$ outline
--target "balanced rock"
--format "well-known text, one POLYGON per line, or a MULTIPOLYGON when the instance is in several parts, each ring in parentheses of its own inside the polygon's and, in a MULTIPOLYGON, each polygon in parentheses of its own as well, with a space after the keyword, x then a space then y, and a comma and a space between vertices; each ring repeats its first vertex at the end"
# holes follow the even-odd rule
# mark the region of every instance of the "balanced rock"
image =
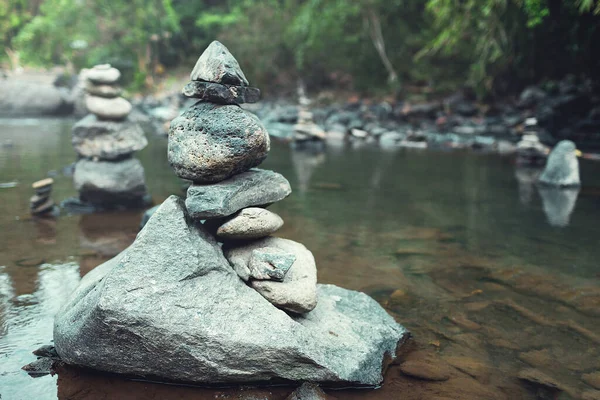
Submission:
POLYGON ((249 84, 237 61, 225 46, 217 41, 213 41, 202 54, 198 60, 190 76, 191 81, 201 81, 212 82, 240 86, 246 86, 249 84))
POLYGON ((224 181, 209 185, 191 185, 188 189, 185 203, 190 216, 195 219, 205 219, 225 217, 229 216, 244 208, 255 206, 265 206, 284 199, 292 192, 289 182, 281 174, 268 170, 252 169, 224 181))
POLYGON ((88 80, 85 86, 86 93, 96 96, 108 98, 112 98, 120 96, 122 92, 121 88, 117 86, 104 84, 94 84, 88 80))
POLYGON ((577 156, 577 150, 575 145, 572 141, 566 140, 559 142, 549 155, 546 166, 539 180, 541 184, 552 186, 567 187, 580 186, 579 167, 577 156))
POLYGON ((131 103, 122 97, 109 98, 87 95, 86 98, 86 106, 89 111, 97 116, 101 119, 116 120, 121 120, 125 119, 132 109, 131 103))
POLYGON ((254 207, 250 207, 242 210, 236 215, 219 227, 216 233, 219 238, 226 239, 255 239, 268 236, 275 232, 282 227, 284 223, 280 216, 263 208, 254 207))
POLYGON ((227 85, 209 82, 197 81, 190 81, 181 92, 187 97, 196 98, 209 102, 221 104, 231 104, 254 103, 260 100, 260 89, 251 87, 227 85))
POLYGON ((104 64, 100 65, 96 65, 87 72, 87 79, 95 83, 100 84, 112 84, 117 82, 120 78, 120 71, 109 64, 104 64))
POLYGON ((246 280, 250 277, 249 263, 256 249, 275 248, 294 255, 296 259, 285 275, 282 282, 270 280, 251 280, 249 285, 274 305, 285 310, 297 313, 305 313, 314 309, 317 303, 316 285, 317 281, 317 273, 315 261, 313 255, 304 245, 290 240, 273 237, 269 237, 238 246, 230 246, 224 247, 224 252, 227 259, 239 276, 246 280))
POLYGON ((259 165, 267 156, 270 146, 270 141, 268 133, 258 118, 253 114, 240 108, 236 105, 217 105, 205 102, 198 102, 172 121, 170 126, 168 148, 168 158, 171 165, 179 177, 199 183, 212 183, 221 181, 259 165))
POLYGON ((139 203, 142 198, 146 195, 146 190, 144 174, 144 170, 139 160, 133 158, 129 158, 118 162, 104 161, 94 161, 85 159, 81 159, 75 164, 74 179, 75 188, 79 191, 81 200, 93 204, 102 205, 139 203))
POLYGON ((83 157, 92 158, 96 157, 103 160, 112 160, 121 158, 146 147, 148 143, 143 131, 139 124, 126 120, 122 122, 114 121, 100 120, 94 115, 90 114, 79 121, 73 126, 72 133, 72 143, 76 152, 83 157))
POLYGON ((307 315, 289 315, 275 307, 238 277, 228 264, 213 237, 205 231, 201 224, 188 218, 182 201, 172 195, 154 214, 131 246, 120 255, 88 273, 56 316, 54 330, 54 345, 63 362, 110 372, 183 382, 223 383, 305 381, 360 385, 378 385, 382 380, 384 359, 394 358, 397 346, 403 343, 409 334, 378 303, 365 294, 329 285, 318 285, 318 306, 307 315))
POLYGON ((287 252, 274 247, 268 247, 253 250, 248 265, 249 277, 253 279, 264 280, 272 280, 282 282, 286 274, 296 260, 296 256, 292 253, 287 252))

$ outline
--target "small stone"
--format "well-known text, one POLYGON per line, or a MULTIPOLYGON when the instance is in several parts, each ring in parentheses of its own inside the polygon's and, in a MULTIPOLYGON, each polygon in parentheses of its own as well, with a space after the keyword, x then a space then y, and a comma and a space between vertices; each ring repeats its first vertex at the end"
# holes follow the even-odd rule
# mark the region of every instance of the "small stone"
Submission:
POLYGON ((121 120, 125 119, 132 109, 131 103, 123 98, 119 97, 109 99, 97 96, 87 95, 85 102, 87 108, 91 113, 96 115, 99 119, 116 120, 121 120))
POLYGON ((316 384, 311 382, 305 382, 287 397, 286 400, 325 400, 332 399, 331 397, 326 395, 324 391, 316 384))
POLYGON ((119 70, 110 66, 110 64, 105 64, 101 65, 98 65, 94 67, 87 72, 87 78, 91 81, 98 84, 111 84, 117 82, 120 78, 121 75, 119 70))
POLYGON ((121 88, 117 86, 102 84, 95 84, 87 80, 86 84, 85 89, 88 94, 101 97, 108 98, 112 98, 120 96, 122 92, 121 88))
POLYGON ((251 207, 242 210, 235 216, 219 227, 216 233, 218 237, 225 239, 255 239, 268 236, 275 232, 282 227, 284 223, 280 216, 263 208, 251 207))
POLYGON ((88 115, 76 123, 72 129, 72 144, 76 152, 83 157, 92 158, 97 158, 103 160, 112 160, 124 157, 134 152, 141 150, 147 146, 148 142, 140 125, 129 120, 122 121, 112 121, 100 120, 94 115, 88 115))
POLYGON ((297 259, 289 269, 282 282, 278 282, 270 280, 252 280, 249 285, 260 293, 267 300, 279 308, 296 313, 305 313, 314 309, 317 303, 316 292, 317 273, 315 261, 312 253, 301 244, 290 240, 273 237, 269 237, 236 247, 224 245, 224 252, 227 259, 239 276, 250 276, 248 265, 255 249, 275 248, 294 255, 297 259))
POLYGON ((55 205, 54 201, 50 198, 47 198, 45 202, 38 206, 34 208, 32 208, 31 213, 34 215, 40 215, 48 213, 52 211, 53 211, 55 205))
POLYGON ((577 158, 577 150, 575 145, 572 141, 566 140, 559 142, 549 155, 545 169, 539 179, 540 184, 552 186, 567 187, 580 186, 579 166, 577 158))
POLYGON ((225 46, 217 41, 213 41, 202 54, 198 60, 190 76, 190 80, 195 81, 202 81, 219 83, 240 86, 247 86, 249 84, 237 61, 225 46))
POLYGON ((38 377, 46 375, 52 373, 52 368, 54 361, 52 358, 42 357, 22 367, 21 369, 27 372, 30 376, 34 377, 38 377))
POLYGON ((586 374, 582 376, 583 381, 585 382, 596 389, 600 389, 600 371, 597 371, 592 373, 586 374))
POLYGON ((431 381, 445 381, 449 379, 450 375, 448 369, 443 364, 418 360, 408 360, 400 365, 400 370, 406 375, 416 378, 431 381))
POLYGON ((274 248, 253 249, 248 266, 250 273, 250 278, 261 280, 272 280, 282 282, 286 274, 297 258, 294 254, 274 248))
POLYGON ((37 194, 35 195, 30 198, 30 207, 32 210, 38 207, 45 202, 46 202, 49 197, 49 193, 41 195, 37 194))
POLYGON ((52 178, 45 178, 45 179, 38 181, 37 181, 32 184, 32 188, 36 190, 45 188, 50 187, 53 185, 54 181, 52 178))
POLYGON ((257 169, 252 169, 248 171, 221 182, 210 185, 191 185, 188 189, 185 203, 190 216, 195 219, 221 218, 231 215, 244 208, 255 206, 264 206, 282 200, 292 192, 289 182, 282 175, 272 171, 257 169))
POLYGON ((54 346, 50 345, 44 345, 39 348, 33 351, 32 353, 37 356, 40 357, 58 357, 58 354, 57 354, 54 346))
POLYGON ((179 177, 199 183, 214 183, 224 180, 258 165, 266 158, 270 148, 270 141, 268 133, 258 118, 253 114, 240 108, 236 105, 219 105, 203 102, 198 102, 172 121, 169 129, 168 158, 170 163, 179 177))
POLYGON ((258 88, 242 86, 225 85, 217 83, 200 81, 190 81, 184 88, 182 92, 185 97, 196 98, 209 102, 223 104, 257 103, 260 99, 260 91, 258 88))

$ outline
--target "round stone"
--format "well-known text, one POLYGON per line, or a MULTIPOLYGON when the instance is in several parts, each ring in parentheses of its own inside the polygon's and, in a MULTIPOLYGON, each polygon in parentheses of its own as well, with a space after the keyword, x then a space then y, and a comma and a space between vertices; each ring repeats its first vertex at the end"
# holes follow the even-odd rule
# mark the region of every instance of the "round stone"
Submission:
POLYGON ((98 65, 89 70, 87 74, 87 78, 91 81, 95 83, 102 84, 110 84, 115 83, 119 80, 121 75, 119 70, 110 66, 110 64, 104 64, 102 65, 98 65))
POLYGON ((284 222, 280 216, 264 208, 250 207, 242 210, 236 215, 218 228, 217 232, 217 236, 224 239, 255 239, 268 236, 275 232, 282 227, 284 222))
POLYGON ((123 90, 118 86, 103 84, 95 84, 89 81, 87 81, 85 88, 87 93, 96 96, 108 98, 112 98, 120 96, 123 90))
POLYGON ((198 102, 171 122, 169 134, 168 153, 169 162, 179 177, 199 183, 213 183, 221 181, 259 165, 267 156, 270 146, 269 134, 258 118, 253 114, 240 108, 236 105, 220 105, 204 102, 198 102))
POLYGON ((132 110, 132 106, 128 101, 121 97, 111 98, 106 98, 89 95, 86 98, 86 106, 89 112, 94 113, 99 119, 118 120, 125 119, 132 110))

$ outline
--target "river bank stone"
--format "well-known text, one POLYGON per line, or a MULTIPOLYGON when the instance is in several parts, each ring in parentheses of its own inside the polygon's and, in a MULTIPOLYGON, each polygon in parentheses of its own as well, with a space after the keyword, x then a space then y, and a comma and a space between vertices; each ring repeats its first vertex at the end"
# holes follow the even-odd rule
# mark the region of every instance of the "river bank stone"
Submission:
POLYGON ((258 118, 253 114, 240 108, 236 105, 217 105, 205 102, 198 102, 172 121, 169 129, 168 156, 169 162, 179 177, 199 183, 213 183, 221 181, 259 165, 267 157, 270 147, 270 141, 268 133, 258 118))
POLYGON ((223 44, 217 41, 213 41, 202 54, 199 58, 190 76, 190 80, 195 81, 201 81, 212 82, 240 86, 248 86, 249 83, 235 58, 223 44))
POLYGON ((378 303, 364 293, 347 290, 331 285, 318 285, 318 306, 309 314, 291 316, 275 307, 241 280, 230 267, 213 237, 199 223, 189 219, 182 201, 171 195, 154 214, 131 246, 120 255, 89 272, 56 316, 54 330, 54 345, 63 362, 104 371, 179 382, 220 383, 307 381, 335 384, 378 385, 382 380, 384 358, 393 357, 398 346, 409 335, 378 303))
POLYGON ((87 95, 85 103, 88 111, 94 114, 101 119, 114 120, 121 120, 125 119, 132 109, 131 103, 122 97, 110 98, 101 97, 97 96, 87 95))
POLYGON ((292 192, 289 182, 280 174, 272 171, 259 169, 252 169, 224 181, 210 185, 191 185, 188 189, 185 203, 190 216, 195 219, 205 219, 225 217, 229 216, 244 208, 255 206, 264 206, 282 200, 292 192))
POLYGON ((296 313, 305 313, 314 309, 317 303, 317 296, 316 292, 317 276, 316 264, 313 255, 304 245, 290 240, 273 237, 269 237, 238 246, 232 245, 224 245, 225 256, 236 272, 242 278, 251 276, 249 266, 255 250, 262 250, 270 248, 274 248, 295 256, 295 260, 285 275, 282 282, 270 280, 251 280, 250 285, 271 303, 280 308, 296 313))
POLYGON ((141 150, 147 146, 148 142, 140 125, 128 120, 122 122, 118 121, 99 120, 95 115, 90 114, 77 122, 73 127, 72 132, 72 144, 76 152, 83 157, 92 158, 96 157, 103 160, 114 160, 128 155, 134 152, 141 150))
POLYGON ((557 144, 550 154, 548 158, 546 166, 539 179, 539 181, 542 185, 565 187, 575 187, 581 185, 579 174, 579 166, 576 153, 576 146, 572 141, 564 140, 557 144))
POLYGON ((96 205, 117 204, 138 203, 146 194, 146 190, 144 172, 143 166, 139 160, 133 158, 117 161, 119 162, 107 161, 95 161, 84 159, 80 159, 75 165, 75 169, 73 177, 76 190, 80 193, 80 200, 96 205))
POLYGON ((195 81, 191 81, 183 88, 182 93, 185 97, 196 98, 209 102, 221 104, 232 104, 255 103, 260 100, 260 91, 258 88, 242 86, 225 85, 211 82, 195 81))
POLYGON ((254 207, 250 207, 242 210, 236 215, 219 227, 216 233, 219 238, 226 239, 256 239, 268 236, 275 232, 283 226, 284 222, 280 216, 263 208, 254 207))

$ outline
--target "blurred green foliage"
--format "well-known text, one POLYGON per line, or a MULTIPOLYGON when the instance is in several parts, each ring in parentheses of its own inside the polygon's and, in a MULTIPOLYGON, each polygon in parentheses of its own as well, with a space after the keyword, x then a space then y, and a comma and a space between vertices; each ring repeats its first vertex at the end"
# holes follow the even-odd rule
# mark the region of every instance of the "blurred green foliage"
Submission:
POLYGON ((512 86, 533 80, 556 79, 567 73, 592 75, 600 66, 600 57, 597 45, 600 41, 600 1, 589 0, 195 0, 0 0, 0 38, 4 51, 2 57, 14 63, 46 65, 72 64, 76 69, 107 61, 130 71, 135 87, 151 86, 154 73, 181 65, 190 67, 211 40, 218 38, 229 47, 255 85, 266 85, 268 90, 293 88, 300 77, 313 89, 341 87, 370 92, 429 87, 442 91, 466 84, 482 95, 510 91, 512 86))

